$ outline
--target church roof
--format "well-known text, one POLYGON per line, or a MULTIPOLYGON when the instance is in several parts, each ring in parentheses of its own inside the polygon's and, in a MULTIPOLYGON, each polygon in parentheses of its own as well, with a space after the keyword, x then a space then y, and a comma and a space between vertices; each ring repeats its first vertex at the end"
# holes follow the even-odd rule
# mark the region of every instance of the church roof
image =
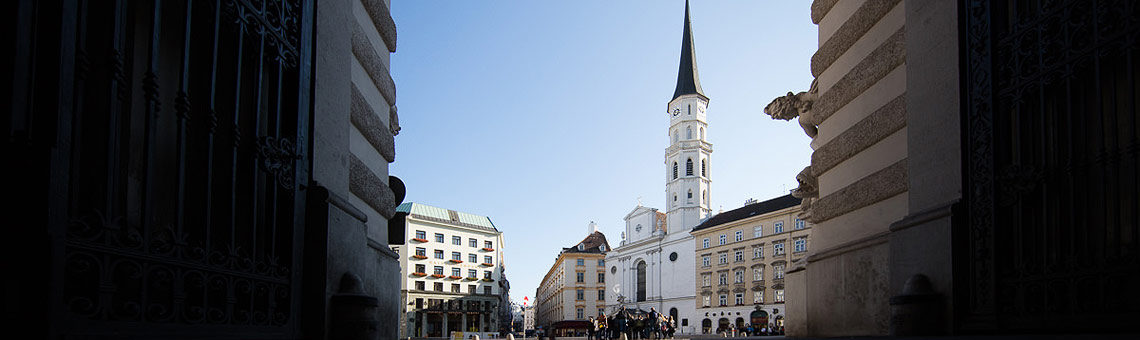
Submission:
POLYGON ((756 203, 746 205, 743 207, 717 214, 692 229, 692 231, 696 231, 727 223, 739 220, 753 216, 759 215, 795 206, 801 203, 801 199, 788 194, 787 195, 756 203))
POLYGON ((562 249, 562 253, 603 253, 608 250, 612 249, 608 243, 604 234, 599 231, 595 231, 573 246, 562 249), (584 250, 579 250, 578 245, 583 245, 584 250), (598 246, 605 245, 605 250, 603 250, 598 246))
POLYGON ((686 1, 685 15, 678 76, 673 100, 683 95, 692 94, 697 94, 706 98, 699 82, 699 77, 695 60, 695 51, 690 20, 689 5, 688 1, 686 1))

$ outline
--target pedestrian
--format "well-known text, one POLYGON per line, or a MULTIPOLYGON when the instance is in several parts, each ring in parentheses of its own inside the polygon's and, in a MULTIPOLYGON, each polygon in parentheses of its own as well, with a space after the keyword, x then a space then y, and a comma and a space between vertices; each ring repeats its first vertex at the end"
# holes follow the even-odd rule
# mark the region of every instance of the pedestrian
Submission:
POLYGON ((588 319, 587 334, 589 339, 593 338, 595 334, 596 325, 596 321, 593 316, 589 316, 588 319))

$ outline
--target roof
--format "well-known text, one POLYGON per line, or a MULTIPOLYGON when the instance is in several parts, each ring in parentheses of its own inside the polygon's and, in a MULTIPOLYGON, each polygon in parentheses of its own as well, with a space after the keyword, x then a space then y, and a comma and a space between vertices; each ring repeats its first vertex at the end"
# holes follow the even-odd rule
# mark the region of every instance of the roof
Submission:
POLYGON ((570 247, 563 248, 562 253, 603 253, 608 250, 612 249, 608 243, 604 234, 599 231, 595 231, 581 241, 570 247), (584 245, 584 250, 579 250, 578 247, 579 244, 584 245), (605 244, 605 251, 598 247, 605 244))
POLYGON ((498 232, 497 229, 488 217, 436 207, 418 203, 411 202, 407 202, 399 205, 396 209, 397 212, 403 212, 409 215, 420 219, 457 225, 498 232))
POLYGON ((788 194, 787 195, 756 203, 750 204, 740 208, 728 211, 715 215, 693 228, 692 231, 696 231, 727 223, 758 215, 764 214, 798 205, 801 203, 801 199, 788 194))
POLYGON ((684 24, 679 67, 677 82, 673 99, 689 94, 697 94, 707 98, 704 94, 699 82, 699 77, 695 60, 695 49, 693 40, 688 1, 686 1, 684 24))

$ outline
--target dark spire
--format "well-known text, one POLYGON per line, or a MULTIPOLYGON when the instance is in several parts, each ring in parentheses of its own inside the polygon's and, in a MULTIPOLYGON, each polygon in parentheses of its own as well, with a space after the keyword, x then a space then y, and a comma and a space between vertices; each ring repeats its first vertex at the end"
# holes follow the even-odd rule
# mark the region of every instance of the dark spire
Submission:
POLYGON ((679 69, 676 87, 673 99, 686 94, 698 94, 705 97, 699 81, 699 77, 695 60, 695 52, 690 19, 688 0, 686 1, 685 15, 679 69))

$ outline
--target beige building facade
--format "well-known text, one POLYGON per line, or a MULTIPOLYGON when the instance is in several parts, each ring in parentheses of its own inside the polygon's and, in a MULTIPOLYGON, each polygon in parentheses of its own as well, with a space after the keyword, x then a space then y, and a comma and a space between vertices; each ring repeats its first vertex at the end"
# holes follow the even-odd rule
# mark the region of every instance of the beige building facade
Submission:
POLYGON ((691 231, 695 241, 696 315, 699 323, 698 334, 721 333, 733 326, 739 330, 750 324, 759 327, 765 325, 782 326, 786 319, 785 305, 787 284, 784 275, 792 263, 805 257, 810 246, 811 224, 798 218, 800 199, 787 195, 760 202, 751 202, 743 207, 714 215, 691 231))
POLYGON ((584 239, 571 247, 563 248, 552 267, 548 271, 537 290, 534 311, 535 327, 540 327, 545 333, 561 336, 575 332, 586 332, 586 321, 591 317, 596 317, 604 312, 605 306, 606 287, 605 256, 610 247, 603 233, 596 231, 596 226, 591 222, 590 227, 591 233, 584 239))

